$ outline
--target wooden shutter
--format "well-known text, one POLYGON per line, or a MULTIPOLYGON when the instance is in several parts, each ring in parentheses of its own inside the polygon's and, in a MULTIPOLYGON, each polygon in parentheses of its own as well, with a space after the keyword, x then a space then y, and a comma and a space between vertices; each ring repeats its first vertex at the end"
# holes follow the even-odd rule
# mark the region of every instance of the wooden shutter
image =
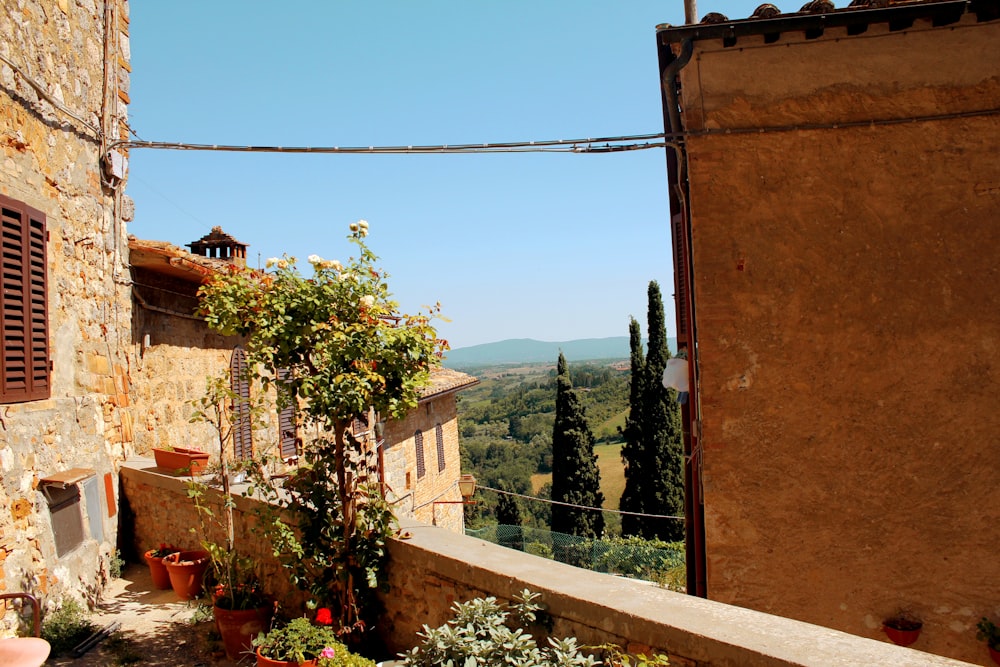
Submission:
POLYGON ((250 399, 250 386, 245 352, 242 347, 238 346, 233 349, 230 366, 231 390, 239 397, 234 401, 233 412, 233 430, 234 458, 238 460, 251 458, 253 454, 252 443, 252 423, 250 399))
POLYGON ((426 474, 423 439, 423 434, 421 430, 417 430, 414 436, 417 473, 418 480, 426 474))
POLYGON ((438 463, 438 472, 444 471, 446 466, 445 459, 445 449, 444 445, 443 428, 439 422, 435 427, 435 431, 438 463))
POLYGON ((287 400, 288 404, 280 411, 278 417, 280 441, 280 455, 283 460, 299 456, 297 441, 297 421, 295 415, 295 396, 288 382, 289 373, 288 369, 279 369, 277 373, 278 384, 277 382, 278 391, 283 393, 283 400, 287 400))
POLYGON ((7 403, 20 402, 48 398, 50 394, 50 366, 48 350, 46 221, 44 214, 22 203, 0 195, 2 214, 2 287, 0 291, 0 395, 0 401, 7 403))

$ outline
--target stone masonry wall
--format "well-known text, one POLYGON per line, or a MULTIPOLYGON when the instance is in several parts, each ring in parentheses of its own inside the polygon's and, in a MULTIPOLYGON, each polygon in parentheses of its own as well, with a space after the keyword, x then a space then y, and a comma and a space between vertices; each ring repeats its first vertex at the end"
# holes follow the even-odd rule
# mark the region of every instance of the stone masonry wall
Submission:
MULTIPOLYGON (((750 665, 761 667, 870 667, 874 665, 907 665, 911 667, 959 667, 968 664, 804 623, 668 591, 647 583, 580 569, 417 522, 401 520, 407 538, 391 541, 387 586, 381 597, 385 609, 377 629, 390 651, 411 649, 423 624, 435 627, 448 620, 452 603, 490 594, 506 601, 525 588, 539 593, 553 618, 553 636, 575 636, 581 644, 595 645, 613 641, 633 651, 663 650, 671 654, 671 664, 680 667, 730 667, 750 665)), ((134 459, 123 466, 121 482, 130 529, 138 552, 164 541, 186 546, 195 546, 201 528, 182 479, 160 474, 150 460, 134 459)), ((253 502, 236 497, 237 541, 242 551, 259 558, 265 589, 290 610, 305 600, 290 587, 264 542, 256 539, 242 522, 253 521, 253 502)))
POLYGON ((457 482, 460 472, 460 457, 456 397, 453 392, 423 401, 401 421, 389 421, 386 426, 385 476, 390 498, 398 515, 447 528, 460 533, 464 531, 463 508, 457 482), (417 475, 415 435, 417 430, 422 430, 425 474, 422 478, 417 475), (436 436, 436 425, 441 424, 444 445, 445 461, 444 469, 439 471, 439 463, 436 436), (448 504, 433 505, 435 501, 447 501, 448 504))
POLYGON ((996 114, 957 116, 1000 107, 1000 21, 978 23, 970 15, 958 24, 936 28, 919 21, 906 31, 873 24, 857 38, 832 29, 816 40, 790 31, 770 46, 761 37, 740 39, 736 49, 703 39, 681 74, 686 128, 724 131, 688 139, 695 310, 698 339, 709 598, 884 640, 881 622, 902 609, 925 623, 915 648, 972 661, 986 659, 974 627, 982 615, 1000 619, 1000 563, 995 550, 1000 502, 1000 416, 995 401, 1000 392, 1000 274, 995 257, 1000 243, 1000 120, 996 114), (728 128, 774 128, 859 121, 865 125, 729 134, 728 128), (957 117, 879 126, 868 120, 950 115, 957 117))
MULTIPOLYGON (((45 213, 47 225, 49 352, 52 365, 50 399, 3 406, 0 435, 0 591, 27 590, 41 595, 48 605, 63 595, 93 598, 106 580, 109 559, 115 548, 117 524, 117 464, 132 451, 133 425, 129 407, 133 366, 125 223, 128 205, 119 182, 111 183, 102 176, 101 145, 124 136, 128 98, 128 3, 124 0, 4 0, 0 18, 0 54, 15 67, 0 61, 0 192, 45 213), (95 472, 85 490, 98 492, 81 502, 84 539, 78 547, 58 558, 49 509, 40 487, 41 478, 72 468, 86 468, 95 472), (55 103, 45 99, 32 84, 37 84, 55 103)), ((0 635, 11 633, 11 614, 0 625, 0 635)))

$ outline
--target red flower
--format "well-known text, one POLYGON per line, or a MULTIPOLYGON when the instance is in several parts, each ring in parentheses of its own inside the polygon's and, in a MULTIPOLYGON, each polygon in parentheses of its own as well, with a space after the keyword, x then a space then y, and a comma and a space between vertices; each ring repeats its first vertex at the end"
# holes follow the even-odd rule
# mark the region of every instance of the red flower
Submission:
POLYGON ((330 609, 324 607, 318 609, 315 620, 318 624, 326 626, 331 625, 333 622, 332 614, 330 609))

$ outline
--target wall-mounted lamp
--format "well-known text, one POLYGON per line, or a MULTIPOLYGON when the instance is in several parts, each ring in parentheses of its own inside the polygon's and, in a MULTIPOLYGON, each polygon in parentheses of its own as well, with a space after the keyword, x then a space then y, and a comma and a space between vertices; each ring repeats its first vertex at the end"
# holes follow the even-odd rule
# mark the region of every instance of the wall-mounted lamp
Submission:
POLYGON ((440 504, 459 504, 464 505, 478 503, 471 499, 475 492, 477 482, 475 477, 470 474, 464 474, 460 476, 458 483, 459 490, 463 500, 459 501, 434 501, 432 504, 432 519, 433 525, 437 525, 436 518, 436 506, 440 504))

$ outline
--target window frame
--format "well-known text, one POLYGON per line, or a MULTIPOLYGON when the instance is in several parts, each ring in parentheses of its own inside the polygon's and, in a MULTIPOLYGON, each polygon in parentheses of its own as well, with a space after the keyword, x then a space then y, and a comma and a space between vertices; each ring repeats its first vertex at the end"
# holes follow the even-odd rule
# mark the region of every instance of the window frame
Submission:
POLYGON ((0 217, 2 224, 0 247, 0 367, 0 404, 18 403, 50 398, 51 393, 51 363, 49 343, 47 243, 49 239, 45 214, 22 202, 0 194, 0 217))

